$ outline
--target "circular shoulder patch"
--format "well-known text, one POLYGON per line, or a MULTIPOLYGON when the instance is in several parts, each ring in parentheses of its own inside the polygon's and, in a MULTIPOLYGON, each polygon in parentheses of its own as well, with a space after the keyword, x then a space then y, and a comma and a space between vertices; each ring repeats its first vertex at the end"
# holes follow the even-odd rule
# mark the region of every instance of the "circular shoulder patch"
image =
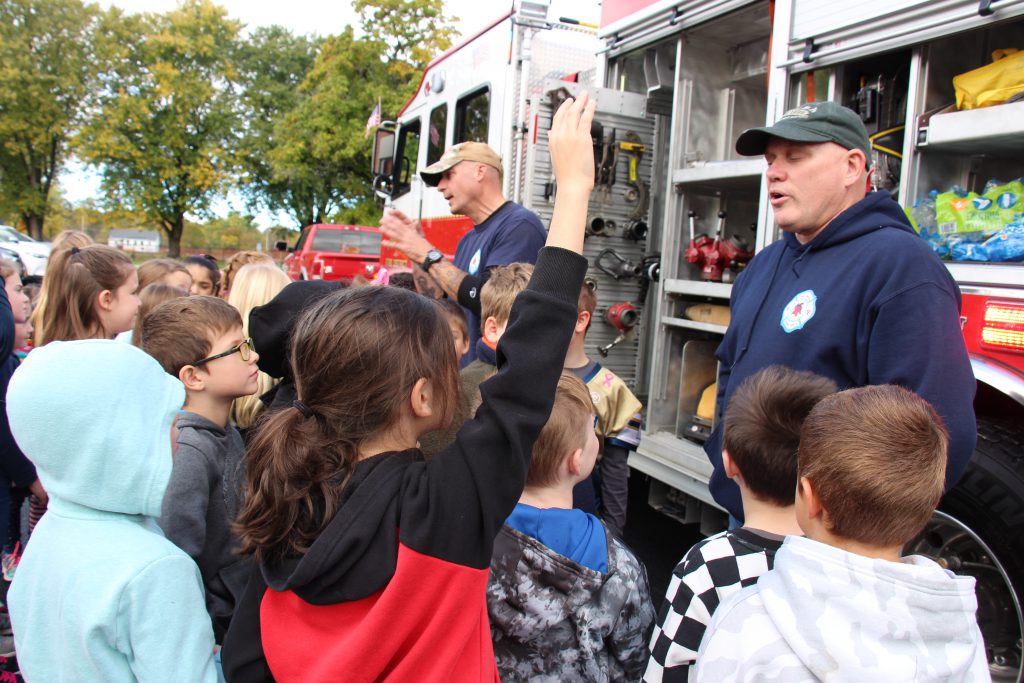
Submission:
POLYGON ((474 254, 470 261, 468 270, 469 274, 474 275, 478 272, 480 266, 481 256, 481 251, 479 248, 474 254))
POLYGON ((803 328, 810 319, 816 314, 816 296, 813 290, 806 290, 795 295, 783 309, 780 325, 787 334, 803 328))

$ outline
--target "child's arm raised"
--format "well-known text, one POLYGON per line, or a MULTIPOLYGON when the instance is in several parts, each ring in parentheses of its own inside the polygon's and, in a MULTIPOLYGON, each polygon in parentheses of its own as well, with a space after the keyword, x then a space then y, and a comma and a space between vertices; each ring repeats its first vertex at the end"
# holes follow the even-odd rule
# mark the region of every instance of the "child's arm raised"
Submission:
POLYGON ((546 247, 541 250, 530 284, 517 298, 497 352, 498 373, 480 386, 482 403, 474 418, 464 424, 454 442, 406 482, 401 525, 401 541, 416 551, 482 570, 488 566, 495 536, 521 494, 534 442, 548 418, 577 315, 577 301, 588 263, 581 255, 589 194, 593 184, 593 149, 589 132, 596 107, 584 94, 577 100, 566 100, 556 113, 548 139, 558 190, 546 247))
POLYGON ((584 93, 577 99, 567 99, 556 112, 548 136, 550 156, 557 183, 557 193, 546 246, 563 248, 582 254, 588 201, 594 185, 594 169, 593 144, 590 133, 597 103, 584 93))

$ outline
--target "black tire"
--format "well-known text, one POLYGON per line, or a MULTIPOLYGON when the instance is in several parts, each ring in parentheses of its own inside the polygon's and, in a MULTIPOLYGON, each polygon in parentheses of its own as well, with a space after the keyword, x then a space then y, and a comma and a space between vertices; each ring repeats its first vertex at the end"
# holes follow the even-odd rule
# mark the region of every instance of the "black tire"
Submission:
POLYGON ((978 444, 967 470, 958 484, 944 496, 938 509, 948 517, 936 516, 918 539, 907 547, 912 551, 933 557, 954 572, 975 577, 978 602, 978 620, 985 642, 994 681, 1022 681, 1021 639, 1024 634, 1024 618, 1021 607, 1024 602, 1024 428, 1010 422, 978 417, 978 444))

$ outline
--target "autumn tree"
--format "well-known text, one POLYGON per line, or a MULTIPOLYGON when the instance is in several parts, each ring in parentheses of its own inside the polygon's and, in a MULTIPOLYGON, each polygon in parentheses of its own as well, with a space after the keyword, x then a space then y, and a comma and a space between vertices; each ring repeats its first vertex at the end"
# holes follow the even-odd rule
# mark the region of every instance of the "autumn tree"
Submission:
POLYGON ((107 206, 143 212, 159 223, 167 236, 170 256, 178 256, 187 215, 208 215, 211 202, 224 191, 235 169, 234 157, 237 98, 232 87, 235 74, 232 62, 240 28, 239 22, 227 19, 225 10, 207 0, 187 0, 169 13, 124 16, 116 30, 120 52, 101 97, 101 109, 81 134, 83 159, 99 166, 107 206))
POLYGON ((69 140, 82 118, 95 90, 105 36, 99 29, 101 15, 94 5, 85 5, 79 0, 1 0, 0 5, 0 206, 19 217, 33 238, 42 239, 51 191, 57 174, 69 152, 69 140))
POLYGON ((241 167, 240 186, 250 210, 284 211, 301 227, 325 213, 330 201, 320 183, 308 183, 296 178, 276 173, 269 159, 270 152, 278 143, 274 127, 289 112, 295 109, 306 96, 299 88, 312 68, 322 40, 307 36, 297 36, 279 26, 256 28, 237 50, 236 67, 240 89, 242 120, 238 159, 241 167))
POLYGON ((357 0, 352 6, 360 13, 362 37, 358 38, 351 27, 323 42, 314 64, 298 90, 299 99, 295 107, 274 119, 273 143, 267 157, 275 180, 289 187, 307 209, 300 213, 280 204, 277 208, 288 211, 300 226, 332 219, 367 224, 380 219, 371 188, 370 147, 364 135, 366 120, 379 101, 384 114, 395 114, 411 94, 428 60, 448 47, 454 30, 441 12, 441 0, 357 0))

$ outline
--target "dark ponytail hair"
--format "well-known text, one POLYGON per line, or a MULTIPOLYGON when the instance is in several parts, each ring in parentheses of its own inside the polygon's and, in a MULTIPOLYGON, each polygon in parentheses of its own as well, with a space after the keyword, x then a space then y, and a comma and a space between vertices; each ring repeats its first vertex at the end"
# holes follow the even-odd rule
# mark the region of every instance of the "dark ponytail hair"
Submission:
POLYGON ((303 555, 337 512, 341 495, 359 458, 361 443, 394 427, 419 378, 430 379, 446 426, 451 418, 458 393, 458 372, 446 319, 436 303, 416 293, 389 287, 367 287, 338 291, 324 298, 299 318, 292 339, 290 358, 299 401, 262 417, 248 450, 243 504, 235 525, 242 551, 264 561, 303 555))

